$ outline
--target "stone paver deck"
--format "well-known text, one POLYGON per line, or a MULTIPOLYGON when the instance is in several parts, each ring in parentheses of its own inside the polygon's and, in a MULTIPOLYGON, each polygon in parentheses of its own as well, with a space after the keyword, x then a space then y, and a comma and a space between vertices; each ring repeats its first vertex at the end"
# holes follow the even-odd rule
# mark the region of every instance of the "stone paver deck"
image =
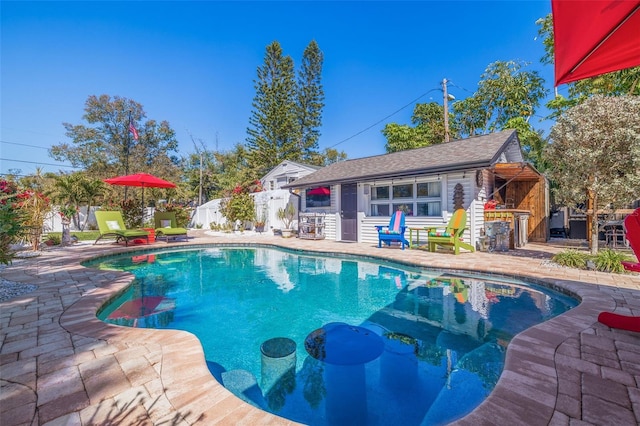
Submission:
MULTIPOLYGON (((288 425, 293 422, 259 410, 241 401, 220 385, 209 373, 199 341, 190 333, 168 330, 132 329, 105 324, 95 317, 98 308, 130 283, 132 276, 124 272, 91 270, 80 266, 80 262, 107 253, 139 250, 142 246, 126 248, 110 244, 81 244, 67 248, 45 251, 41 256, 17 261, 0 272, 6 280, 38 285, 35 291, 0 303, 0 425, 174 424, 178 425, 201 424, 243 425, 266 424, 288 425)), ((519 334, 509 345, 504 371, 494 391, 478 408, 456 423, 462 425, 516 424, 537 425, 611 424, 632 425, 640 423, 640 333, 613 330, 597 322, 597 314, 603 310, 640 316, 640 276, 628 274, 611 274, 554 267, 544 261, 560 248, 541 244, 529 244, 524 248, 500 254, 480 253, 449 254, 391 248, 376 249, 375 245, 279 238, 265 235, 211 236, 202 231, 190 231, 190 243, 155 243, 152 248, 234 242, 279 245, 291 248, 338 253, 360 254, 433 267, 501 273, 539 280, 550 286, 574 293, 582 299, 581 304, 569 312, 519 334)))

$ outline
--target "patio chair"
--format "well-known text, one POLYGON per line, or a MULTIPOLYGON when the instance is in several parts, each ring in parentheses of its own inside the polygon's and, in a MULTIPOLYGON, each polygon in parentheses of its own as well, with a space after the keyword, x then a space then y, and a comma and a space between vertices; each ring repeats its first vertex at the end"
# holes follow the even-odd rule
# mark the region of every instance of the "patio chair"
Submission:
POLYGON ((168 244, 170 238, 176 239, 182 237, 186 240, 188 239, 187 234, 187 229, 177 226, 177 220, 176 222, 175 212, 154 212, 155 232, 156 239, 166 238, 165 239, 168 244))
POLYGON ((378 232, 379 239, 378 248, 381 248, 383 242, 389 247, 393 242, 401 244, 401 249, 404 250, 405 246, 410 246, 404 235, 406 229, 404 212, 398 210, 392 215, 388 226, 375 226, 378 232))
POLYGON ((438 228, 427 228, 428 244, 430 252, 435 252, 438 246, 444 247, 453 250, 454 254, 458 256, 461 247, 474 253, 475 249, 471 244, 464 242, 463 237, 464 230, 466 229, 466 219, 467 217, 465 209, 458 209, 453 212, 448 224, 444 230, 438 230, 438 228))
MULTIPOLYGON (((625 236, 636 257, 638 262, 624 261, 620 262, 627 271, 640 272, 640 207, 624 219, 623 225, 625 236)), ((629 331, 640 332, 640 316, 630 316, 618 314, 611 312, 601 312, 598 317, 598 321, 610 327, 629 331)))
POLYGON ((148 232, 142 229, 128 229, 125 227, 121 212, 119 211, 96 211, 95 215, 100 234, 94 243, 94 245, 103 238, 108 237, 116 238, 116 244, 123 240, 127 247, 130 240, 145 238, 149 244, 149 236, 148 232))
POLYGON ((633 213, 626 217, 623 223, 623 228, 625 233, 625 237, 627 240, 636 257, 637 262, 625 261, 621 262, 624 268, 627 270, 635 272, 640 272, 640 207, 633 212, 633 213))

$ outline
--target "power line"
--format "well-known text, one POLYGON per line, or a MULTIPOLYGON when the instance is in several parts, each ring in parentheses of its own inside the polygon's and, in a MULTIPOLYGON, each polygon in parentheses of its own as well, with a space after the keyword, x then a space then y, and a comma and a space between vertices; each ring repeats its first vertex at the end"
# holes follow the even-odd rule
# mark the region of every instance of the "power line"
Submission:
POLYGON ((430 93, 435 91, 442 90, 439 88, 434 88, 421 95, 404 106, 383 118, 373 124, 353 135, 329 147, 326 149, 333 148, 363 133, 379 124, 384 121, 403 110, 412 105, 425 96, 430 93))
POLYGON ((81 168, 75 166, 59 164, 47 163, 32 161, 19 160, 3 158, 0 158, 0 160, 4 161, 8 161, 24 163, 40 165, 45 165, 59 167, 75 168, 76 169, 81 168))
POLYGON ((450 85, 455 87, 459 89, 467 92, 473 95, 475 93, 467 89, 457 85, 449 80, 448 81, 448 82, 450 85))
POLYGON ((49 148, 45 147, 27 144, 12 142, 1 140, 0 139, 0 143, 7 144, 22 146, 29 147, 38 148, 42 149, 49 150, 49 148))

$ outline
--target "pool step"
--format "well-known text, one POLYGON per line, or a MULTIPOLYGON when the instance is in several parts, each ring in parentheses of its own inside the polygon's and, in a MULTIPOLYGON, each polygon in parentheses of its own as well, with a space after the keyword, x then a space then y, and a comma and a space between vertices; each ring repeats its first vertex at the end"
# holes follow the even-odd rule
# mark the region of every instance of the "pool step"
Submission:
POLYGON ((261 390, 254 375, 250 371, 239 369, 227 371, 221 373, 222 385, 244 401, 257 407, 263 409, 267 406, 261 390))
POLYGON ((485 343, 463 356, 456 364, 450 375, 446 385, 441 390, 422 421, 421 426, 446 424, 457 419, 455 413, 463 412, 467 413, 471 411, 485 399, 483 395, 488 387, 494 386, 503 368, 503 349, 495 343, 485 343), (450 407, 456 407, 455 411, 450 407))

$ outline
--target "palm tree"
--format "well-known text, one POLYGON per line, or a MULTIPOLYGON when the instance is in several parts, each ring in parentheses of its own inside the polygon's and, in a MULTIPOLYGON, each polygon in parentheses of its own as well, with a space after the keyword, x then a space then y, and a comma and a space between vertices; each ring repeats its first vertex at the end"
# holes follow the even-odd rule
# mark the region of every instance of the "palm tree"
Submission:
POLYGON ((80 230, 84 230, 88 222, 91 209, 96 199, 100 197, 104 194, 105 188, 104 184, 101 180, 97 179, 84 178, 80 182, 80 186, 82 191, 82 195, 84 200, 87 204, 86 219, 80 230))

